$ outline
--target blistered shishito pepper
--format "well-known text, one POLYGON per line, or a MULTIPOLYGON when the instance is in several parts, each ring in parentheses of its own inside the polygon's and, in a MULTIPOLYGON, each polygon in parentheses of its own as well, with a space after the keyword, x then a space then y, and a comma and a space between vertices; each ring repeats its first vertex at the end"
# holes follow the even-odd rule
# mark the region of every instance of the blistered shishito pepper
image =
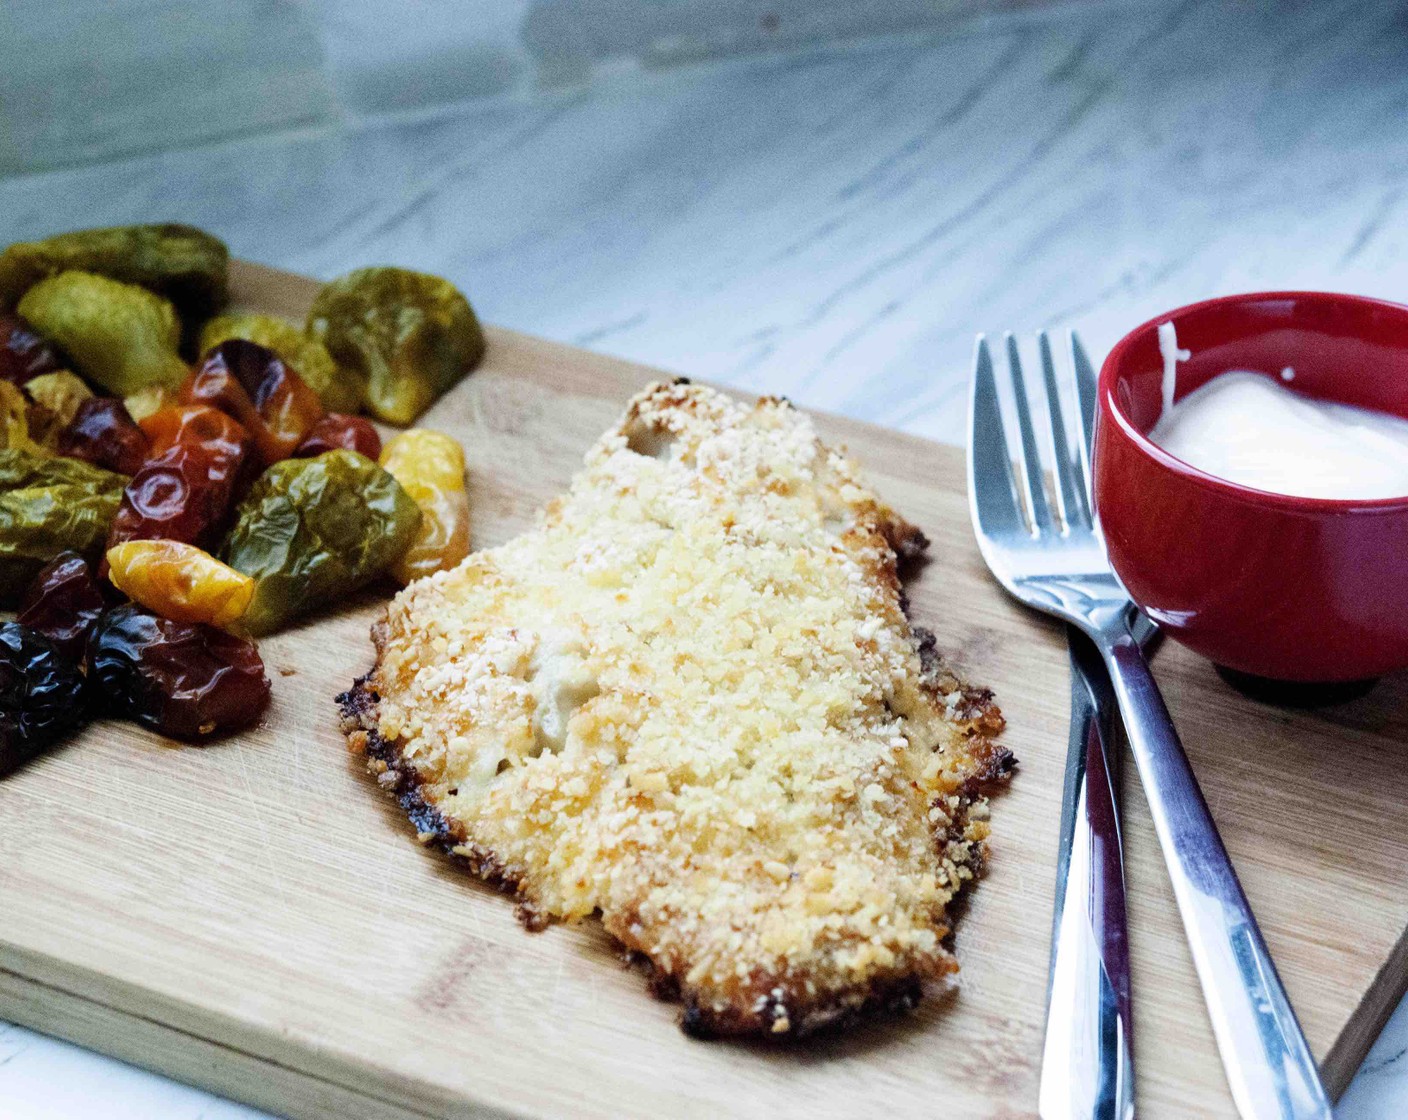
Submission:
POLYGON ((13 308, 30 288, 49 276, 65 271, 76 270, 98 274, 156 292, 172 302, 184 316, 199 321, 226 304, 228 297, 228 250, 222 241, 194 227, 172 224, 128 226, 75 231, 34 242, 11 244, 0 256, 0 308, 13 308))
POLYGON ((134 475, 145 461, 149 451, 149 438, 131 417, 122 401, 116 398, 96 397, 81 403, 73 419, 57 436, 57 454, 81 459, 123 474, 134 475))
POLYGON ((338 413, 329 413, 317 422, 293 453, 295 457, 312 457, 331 450, 342 449, 355 451, 373 460, 379 459, 382 449, 381 438, 373 424, 361 417, 338 413))
POLYGON ((229 630, 244 614, 254 593, 254 580, 222 563, 197 546, 170 540, 134 540, 114 546, 106 554, 110 579, 114 586, 134 601, 163 618, 181 622, 202 623, 229 630))
POLYGON ((139 424, 146 419, 162 409, 177 403, 177 393, 168 386, 160 385, 153 385, 146 387, 124 397, 124 403, 129 413, 139 424))
POLYGON ((0 447, 17 449, 37 454, 47 454, 48 450, 37 441, 31 433, 32 404, 22 391, 9 382, 0 381, 0 447))
POLYGON ((265 470, 237 511, 236 522, 226 541, 222 559, 257 582, 254 597, 243 624, 255 635, 268 633, 295 617, 356 590, 390 567, 413 542, 422 516, 416 504, 390 474, 357 452, 336 450, 308 459, 287 459, 265 470))
POLYGON ((21 300, 20 313, 47 337, 59 344, 72 360, 77 371, 115 395, 126 396, 150 385, 179 386, 190 370, 178 354, 181 326, 171 302, 145 289, 90 273, 71 271, 51 276, 32 287, 21 300))
POLYGON ((319 396, 324 407, 329 411, 356 412, 362 406, 365 389, 362 379, 352 372, 340 368, 321 341, 308 335, 302 327, 272 316, 255 313, 228 313, 216 317, 205 324, 200 333, 200 352, 204 354, 228 339, 241 339, 256 343, 273 351, 319 396))
POLYGON ((325 285, 315 299, 308 317, 308 332, 322 341, 340 367, 354 371, 365 380, 368 410, 381 420, 400 425, 410 424, 441 395, 467 374, 481 358, 486 344, 482 329, 467 299, 448 280, 400 268, 376 267, 354 271, 325 285))
POLYGON ((447 435, 424 429, 410 429, 392 438, 382 453, 381 464, 402 486, 422 510, 422 520, 415 541, 391 568, 391 575, 404 585, 415 579, 458 565, 470 552, 470 514, 466 483, 464 454, 459 444, 447 435))
POLYGON ((0 378, 16 384, 22 384, 34 377, 60 369, 62 364, 53 346, 18 315, 0 315, 0 378))
POLYGON ((108 548, 132 540, 169 539, 209 548, 216 543, 229 520, 235 497, 246 478, 253 451, 252 441, 237 422, 218 410, 196 406, 168 408, 149 417, 141 426, 152 442, 150 457, 127 484, 108 536, 108 548))
POLYGON ((219 344, 205 355, 200 364, 182 386, 180 397, 184 403, 206 405, 220 409, 235 418, 251 434, 262 462, 267 465, 289 457, 324 413, 319 398, 274 351, 246 340, 234 339, 219 344))
POLYGON ((89 558, 98 554, 120 504, 127 477, 72 458, 47 457, 16 449, 0 450, 0 599, 9 600, 19 595, 44 565, 60 553, 69 549, 89 558))

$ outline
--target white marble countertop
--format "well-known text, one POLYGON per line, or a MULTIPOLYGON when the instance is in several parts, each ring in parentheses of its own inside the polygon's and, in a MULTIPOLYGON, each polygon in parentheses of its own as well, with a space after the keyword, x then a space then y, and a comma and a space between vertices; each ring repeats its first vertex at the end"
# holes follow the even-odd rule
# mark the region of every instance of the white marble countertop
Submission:
MULTIPOLYGON (((433 114, 328 127, 0 181, 0 242, 81 226, 168 218, 194 222, 226 236, 237 255, 324 277, 367 263, 396 262, 453 277, 489 321, 958 443, 974 332, 1076 327, 1099 353, 1130 326, 1174 305, 1235 290, 1310 287, 1408 299, 1408 15, 1403 5, 1365 3, 1223 4, 1194 2, 1127 11, 1068 9, 979 19, 941 32, 599 80, 585 90, 502 98, 433 114)), ((256 1113, 15 1027, 0 1026, 0 1112, 12 1120, 83 1116, 231 1120, 256 1113)), ((1408 1116, 1408 1006, 1394 1016, 1338 1111, 1343 1120, 1408 1116)))

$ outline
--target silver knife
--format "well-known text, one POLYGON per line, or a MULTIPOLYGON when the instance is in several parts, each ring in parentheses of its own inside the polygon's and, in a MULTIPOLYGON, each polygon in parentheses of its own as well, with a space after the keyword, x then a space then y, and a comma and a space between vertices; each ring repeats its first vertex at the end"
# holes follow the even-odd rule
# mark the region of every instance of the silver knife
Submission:
MULTIPOLYGON (((1094 646, 1080 632, 1068 627, 1072 680, 1071 731, 1063 796, 1048 994, 1048 1008, 1038 1110, 1042 1120, 1131 1120, 1134 1114, 1131 997, 1123 864, 1118 803, 1119 753, 1118 708, 1106 671, 1094 646)), ((1157 630, 1141 615, 1135 623, 1137 637, 1146 644, 1157 630)))

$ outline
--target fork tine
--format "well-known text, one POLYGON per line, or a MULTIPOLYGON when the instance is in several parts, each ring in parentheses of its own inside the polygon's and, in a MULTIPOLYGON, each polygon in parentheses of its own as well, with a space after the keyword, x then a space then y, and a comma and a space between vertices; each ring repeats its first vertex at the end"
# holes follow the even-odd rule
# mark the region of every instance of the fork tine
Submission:
POLYGON ((991 353, 986 337, 981 335, 977 339, 970 404, 968 467, 971 510, 979 534, 990 536, 1015 530, 1028 531, 1018 501, 1017 481, 1014 477, 1003 426, 991 353))
POLYGON ((1010 332, 1005 335, 1011 383, 1014 395, 1020 436, 1019 445, 1015 449, 1022 495, 1030 514, 1034 533, 1049 531, 1055 528, 1045 491, 1040 457, 1019 355, 1015 338, 1010 332))
POLYGON ((1080 420, 1078 431, 1081 441, 1078 456, 1083 478, 1088 510, 1094 513, 1092 474, 1093 432, 1096 410, 1096 376, 1090 361, 1077 333, 1072 329, 1069 337, 1071 358, 1075 381, 1080 420))
POLYGON ((1066 526, 1084 528, 1090 525, 1083 476, 1078 463, 1074 460, 1068 443, 1064 412, 1051 345, 1047 332, 1041 331, 1037 337, 1051 424, 1056 478, 1056 496, 1062 520, 1066 526))

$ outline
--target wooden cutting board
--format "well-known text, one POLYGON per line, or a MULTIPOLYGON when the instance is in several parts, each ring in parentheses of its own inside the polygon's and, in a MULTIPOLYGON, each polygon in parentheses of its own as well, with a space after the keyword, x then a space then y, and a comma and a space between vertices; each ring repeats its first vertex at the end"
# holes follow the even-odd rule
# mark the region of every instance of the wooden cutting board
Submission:
MULTIPOLYGON (((817 418, 824 437, 848 444, 882 494, 933 537, 933 560, 909 587, 915 612, 971 681, 991 685, 1010 723, 1006 739, 1022 763, 1009 792, 994 801, 991 867, 957 932, 962 981, 909 1015, 796 1045, 691 1042, 676 1027, 677 1006, 655 1001, 593 923, 529 934, 516 924, 512 902, 412 842, 408 823, 344 749, 331 701, 371 660, 367 632, 385 597, 381 591, 261 644, 276 696, 264 727, 208 749, 179 747, 123 723, 97 724, 76 742, 0 783, 0 1015, 292 1117, 370 1120, 452 1116, 689 1117, 1027 1117, 1035 1114, 1060 791, 1067 731, 1068 675, 1060 632, 1007 600, 986 574, 969 531, 960 451, 833 417, 817 418)), ((1301 714, 1261 706, 1230 691, 1204 661, 1167 647, 1157 661, 1167 698, 1326 1077, 1336 1094, 1345 1086, 1408 979, 1408 679, 1386 680, 1365 700, 1301 714)), ((655 371, 496 329, 485 364, 424 419, 463 440, 470 465, 476 546, 493 546, 527 526, 540 506, 567 483, 584 450, 655 371)), ((1231 1106, 1142 796, 1131 777, 1126 792, 1141 1117, 1232 1116, 1231 1106)), ((317 287, 312 281, 241 265, 233 278, 240 303, 300 317, 317 287)))

